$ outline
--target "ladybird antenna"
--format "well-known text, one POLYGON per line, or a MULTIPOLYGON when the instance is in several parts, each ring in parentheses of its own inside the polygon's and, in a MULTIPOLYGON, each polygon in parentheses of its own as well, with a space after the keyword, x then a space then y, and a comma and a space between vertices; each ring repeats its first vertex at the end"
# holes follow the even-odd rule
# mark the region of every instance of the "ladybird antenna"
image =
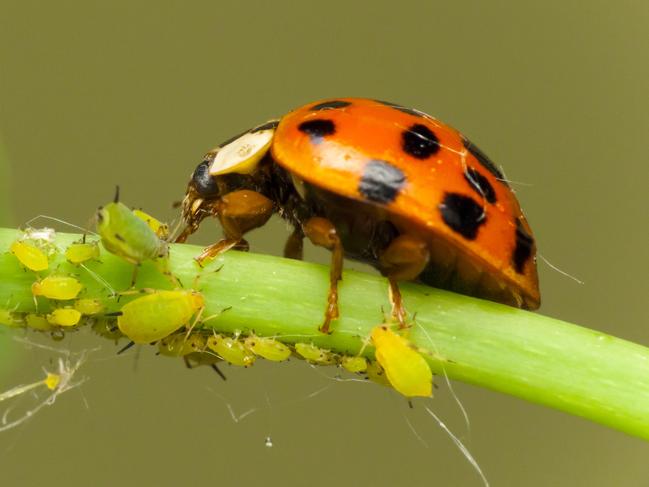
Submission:
POLYGON ((116 188, 114 198, 114 203, 119 203, 120 192, 120 188, 119 185, 116 185, 116 188))

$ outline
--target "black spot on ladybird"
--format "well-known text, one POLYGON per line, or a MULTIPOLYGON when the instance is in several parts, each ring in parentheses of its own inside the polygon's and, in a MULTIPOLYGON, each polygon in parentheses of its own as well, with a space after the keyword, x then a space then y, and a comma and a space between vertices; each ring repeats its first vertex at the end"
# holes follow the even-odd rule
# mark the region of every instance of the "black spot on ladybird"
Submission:
POLYGON ((272 129, 274 129, 278 126, 279 122, 278 120, 272 120, 265 123, 250 130, 250 133, 254 133, 262 131, 272 129))
POLYGON ((313 143, 320 143, 323 137, 334 134, 335 132, 335 125, 332 120, 322 119, 315 119, 303 122, 297 127, 300 131, 308 135, 313 143))
POLYGON ((317 104, 311 107, 310 110, 315 111, 327 110, 334 109, 343 108, 352 104, 346 101, 340 100, 332 100, 317 104))
POLYGON ((409 108, 395 103, 379 100, 374 100, 378 103, 385 105, 394 109, 410 115, 420 117, 427 115, 415 109, 409 108))
POLYGON ((377 203, 386 204, 394 200, 405 183, 406 179, 402 171, 388 162, 381 160, 372 160, 366 165, 361 179, 358 188, 359 193, 369 200, 377 203))
POLYGON ((453 230, 469 240, 474 240, 481 225, 486 222, 486 216, 482 206, 476 202, 473 198, 457 193, 447 193, 439 207, 443 221, 453 230))
POLYGON ((415 124, 408 129, 402 132, 402 148, 409 155, 418 159, 425 159, 439 151, 439 141, 437 137, 427 126, 420 124, 415 124))
POLYGON ((492 204, 496 202, 496 197, 495 190, 486 177, 474 168, 470 167, 465 171, 464 176, 471 186, 480 196, 485 198, 488 202, 492 204))
POLYGON ((462 137, 464 147, 478 160, 481 165, 506 185, 507 185, 503 174, 493 161, 485 154, 479 148, 466 138, 462 137))
POLYGON ((534 241, 533 237, 526 231, 519 218, 516 221, 515 240, 516 242, 514 252, 512 256, 514 267, 517 273, 522 274, 524 270, 525 263, 531 258, 534 241))
POLYGON ((210 159, 206 159, 197 166, 191 178, 192 184, 197 193, 203 198, 208 198, 216 196, 219 191, 215 180, 209 173, 209 167, 211 163, 210 159))

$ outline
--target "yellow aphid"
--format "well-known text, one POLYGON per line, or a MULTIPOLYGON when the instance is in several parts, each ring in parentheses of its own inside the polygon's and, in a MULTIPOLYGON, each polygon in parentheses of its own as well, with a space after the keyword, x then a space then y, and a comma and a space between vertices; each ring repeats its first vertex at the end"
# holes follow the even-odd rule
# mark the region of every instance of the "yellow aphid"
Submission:
POLYGON ((55 390, 58 386, 60 382, 61 378, 62 377, 58 374, 51 373, 47 373, 47 375, 43 382, 49 390, 55 390))
POLYGON ((169 228, 167 224, 161 222, 154 217, 139 209, 132 210, 133 214, 142 220, 145 221, 151 230, 153 230, 160 239, 166 239, 169 234, 169 228))
POLYGON ((100 255, 99 247, 97 242, 77 242, 71 244, 66 248, 65 255, 66 258, 71 264, 78 265, 88 261, 98 259, 100 255))
POLYGON ((34 314, 28 314, 25 319, 27 326, 34 329, 41 331, 48 331, 52 329, 52 325, 48 322, 46 318, 40 315, 34 314))
POLYGON ((78 295, 83 287, 83 285, 75 278, 67 276, 49 276, 32 284, 32 294, 35 296, 43 296, 50 299, 59 300, 68 300, 75 299, 78 295))
POLYGON ((157 341, 170 335, 185 325, 190 325, 191 318, 196 314, 201 312, 205 304, 204 298, 200 292, 189 290, 160 290, 134 300, 123 306, 121 310, 121 314, 117 319, 118 326, 122 333, 136 343, 149 343, 157 341))
POLYGON ((81 318, 81 314, 78 310, 71 308, 57 308, 47 315, 47 321, 52 324, 65 327, 69 327, 74 326, 78 324, 81 318))
POLYGON ((255 336, 254 335, 246 338, 244 344, 247 348, 255 354, 271 361, 283 361, 289 358, 291 354, 291 350, 284 344, 272 338, 255 336))
POLYGON ((341 361, 341 366, 350 372, 355 373, 365 372, 367 370, 368 366, 367 360, 363 357, 359 356, 344 356, 341 361))
POLYGON ((302 343, 296 343, 295 348, 296 352, 305 359, 310 362, 321 365, 330 365, 335 363, 335 356, 328 350, 322 349, 312 344, 302 343))
POLYGON ((382 325, 374 328, 371 334, 372 342, 376 348, 375 355, 377 360, 384 370, 392 387, 405 396, 409 397, 418 396, 428 397, 432 396, 432 373, 428 364, 424 358, 407 339, 395 333, 388 326, 382 325))
POLYGON ((47 255, 39 248, 29 243, 17 240, 12 243, 10 247, 10 250, 16 257, 24 267, 36 272, 47 270, 49 266, 47 255))
POLYGON ((93 315, 98 314, 104 311, 104 306, 102 302, 96 299, 85 298, 74 301, 74 308, 83 315, 93 315))
POLYGON ((219 335, 213 335, 208 338, 207 343, 207 347, 226 361, 234 365, 247 367, 253 364, 256 358, 253 353, 246 349, 243 344, 236 339, 219 335))
POLYGON ((161 339, 158 343, 158 349, 160 354, 168 356, 185 356, 197 352, 202 352, 206 346, 206 340, 204 336, 198 333, 194 333, 187 337, 185 333, 179 333, 161 339))

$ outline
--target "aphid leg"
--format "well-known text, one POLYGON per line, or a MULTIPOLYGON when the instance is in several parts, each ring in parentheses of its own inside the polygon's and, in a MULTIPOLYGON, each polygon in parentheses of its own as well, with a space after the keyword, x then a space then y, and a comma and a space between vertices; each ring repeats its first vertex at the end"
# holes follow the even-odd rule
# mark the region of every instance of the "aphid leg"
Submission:
POLYGON ((135 341, 131 341, 128 343, 117 352, 117 355, 121 354, 135 345, 135 341))
POLYGON ((389 280, 389 297, 392 308, 392 315, 398 322, 401 329, 406 327, 405 321, 407 313, 403 304, 398 285, 398 281, 415 279, 425 268, 428 263, 430 255, 426 242, 418 237, 403 234, 393 239, 380 255, 379 260, 381 271, 389 280))
POLYGON ((273 202, 261 193, 249 190, 238 190, 224 195, 214 206, 214 210, 220 221, 226 238, 206 248, 196 259, 201 266, 204 261, 236 246, 242 246, 240 250, 247 250, 248 243, 242 238, 246 233, 265 224, 273 213, 273 202))
POLYGON ((339 317, 338 300, 338 282, 342 277, 343 259, 344 253, 341 241, 332 222, 324 218, 318 217, 313 217, 306 222, 303 227, 304 233, 314 245, 329 249, 332 253, 330 272, 330 283, 328 295, 328 303, 324 321, 319 330, 324 333, 330 333, 329 329, 331 321, 339 317))
POLYGON ((131 281, 130 288, 131 289, 133 289, 135 286, 140 266, 139 262, 138 264, 135 264, 134 267, 131 281))
POLYGON ((284 257, 299 260, 303 260, 303 244, 304 234, 301 228, 297 227, 293 231, 287 240, 285 244, 283 253, 284 257))
POLYGON ((222 378, 222 380, 226 381, 227 379, 223 372, 220 370, 216 364, 211 364, 211 368, 222 378))

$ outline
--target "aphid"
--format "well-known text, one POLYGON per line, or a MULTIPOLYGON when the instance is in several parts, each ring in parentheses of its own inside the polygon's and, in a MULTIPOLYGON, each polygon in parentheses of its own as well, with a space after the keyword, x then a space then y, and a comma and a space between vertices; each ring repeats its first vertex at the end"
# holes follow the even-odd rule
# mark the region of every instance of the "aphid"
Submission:
POLYGON ((100 250, 97 241, 87 242, 85 240, 85 234, 81 242, 75 242, 71 244, 66 248, 65 255, 66 259, 73 265, 79 265, 91 260, 97 260, 100 255, 100 250))
POLYGON ((79 299, 74 302, 74 309, 86 316, 95 315, 103 312, 105 308, 103 304, 100 300, 96 299, 88 298, 82 298, 84 299, 79 299))
POLYGON ((235 338, 214 334, 207 339, 207 347, 226 361, 233 365, 248 367, 252 365, 256 359, 255 355, 246 348, 240 341, 235 338))
POLYGON ((124 336, 119 329, 114 319, 111 319, 107 317, 97 317, 92 319, 92 323, 91 327, 94 332, 106 339, 113 340, 116 344, 120 338, 124 337, 124 336))
POLYGON ((151 343, 166 337, 183 327, 190 324, 191 318, 195 316, 194 324, 197 322, 205 305, 204 297, 200 292, 192 290, 156 290, 144 296, 136 298, 123 306, 117 319, 117 323, 121 332, 135 343, 151 343))
POLYGON ((405 396, 409 397, 418 396, 428 397, 432 396, 432 373, 428 364, 424 358, 407 339, 396 333, 384 324, 374 328, 371 333, 371 339, 376 349, 375 353, 376 359, 385 371, 388 379, 393 388, 405 396))
POLYGON ((207 345, 206 337, 199 333, 192 333, 188 337, 186 333, 177 333, 161 339, 158 343, 158 349, 161 355, 178 357, 182 357, 194 353, 204 351, 207 345))
POLYGON ((15 310, 18 308, 8 309, 4 308, 0 308, 0 325, 11 327, 18 327, 23 325, 22 320, 16 315, 15 310))
POLYGON ((255 335, 251 335, 244 340, 244 346, 254 353, 268 360, 279 362, 288 359, 292 353, 289 347, 273 338, 265 337, 260 337, 255 335))
POLYGON ((166 240, 169 236, 169 228, 167 224, 161 222, 154 217, 143 211, 139 209, 132 209, 133 214, 145 222, 154 233, 161 239, 166 240))
POLYGON ((277 120, 264 123, 208 152, 191 176, 183 203, 184 230, 176 241, 184 241, 208 215, 219 218, 225 238, 207 248, 197 259, 204 260, 236 245, 246 249, 245 233, 266 223, 275 211, 295 227, 285 246, 286 257, 301 258, 303 237, 331 252, 330 282, 325 315, 320 330, 329 333, 331 322, 339 317, 337 284, 342 274, 343 256, 374 264, 388 279, 392 315, 404 329, 406 314, 397 283, 411 280, 526 309, 537 309, 540 301, 535 255, 535 239, 515 196, 497 165, 457 130, 420 111, 387 102, 358 98, 321 100, 299 107, 277 120))
POLYGON ((372 381, 378 384, 388 387, 392 387, 392 386, 388 379, 384 369, 382 367, 377 361, 369 361, 367 365, 366 372, 367 378, 372 381))
POLYGON ((323 349, 309 343, 296 343, 294 347, 296 352, 303 358, 312 363, 320 365, 330 365, 336 363, 335 356, 331 351, 323 349))
POLYGON ((167 268, 169 249, 167 242, 161 239, 146 222, 137 216, 127 207, 119 201, 119 189, 117 189, 113 202, 99 208, 97 212, 97 230, 101 238, 103 246, 110 252, 122 258, 135 266, 132 282, 134 286, 138 267, 142 263, 149 260, 158 262, 162 267, 162 272, 166 275, 170 275, 167 268))
POLYGON ((46 254, 41 249, 36 246, 24 241, 18 240, 11 243, 10 249, 11 253, 16 256, 16 257, 24 267, 36 272, 47 270, 49 266, 49 262, 46 254))
POLYGON ((47 315, 46 319, 51 324, 60 326, 65 327, 71 327, 79 324, 82 314, 77 310, 73 308, 57 308, 47 315))
POLYGON ((71 300, 76 298, 84 286, 76 278, 68 276, 64 276, 50 275, 39 281, 34 282, 32 285, 32 292, 33 296, 42 296, 50 299, 59 300, 71 300))
POLYGON ((45 317, 37 314, 30 313, 26 315, 25 319, 26 325, 30 328, 41 331, 50 331, 52 328, 52 324, 48 322, 45 317))
POLYGON ((341 360, 341 366, 350 372, 355 373, 359 373, 367 371, 368 365, 367 360, 361 356, 343 356, 341 360))

